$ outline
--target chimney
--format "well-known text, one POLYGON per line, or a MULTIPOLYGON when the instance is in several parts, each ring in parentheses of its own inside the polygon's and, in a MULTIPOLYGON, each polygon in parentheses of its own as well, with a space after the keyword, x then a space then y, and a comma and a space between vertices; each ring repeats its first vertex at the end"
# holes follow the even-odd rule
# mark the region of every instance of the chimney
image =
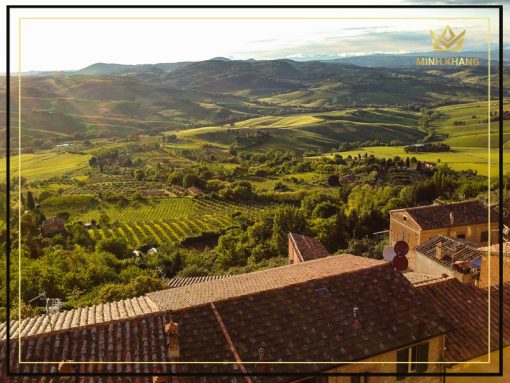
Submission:
POLYGON ((444 249, 443 244, 442 242, 438 242, 436 245, 435 250, 436 259, 441 260, 445 257, 444 249))
POLYGON ((479 272, 478 270, 472 269, 470 263, 466 261, 457 261, 452 265, 453 272, 453 276, 463 283, 470 284, 475 284, 476 279, 479 272))
POLYGON ((450 212, 450 216, 449 214, 450 220, 450 225, 453 226, 454 226, 455 222, 455 217, 453 212, 450 212))
POLYGON ((77 372, 76 367, 75 365, 71 364, 72 362, 72 360, 62 360, 58 365, 58 372, 64 374, 75 373, 77 372))
POLYGON ((176 360, 180 358, 180 350, 178 336, 179 338, 179 325, 174 322, 170 322, 165 325, 165 331, 169 338, 169 346, 168 355, 172 360, 176 360))

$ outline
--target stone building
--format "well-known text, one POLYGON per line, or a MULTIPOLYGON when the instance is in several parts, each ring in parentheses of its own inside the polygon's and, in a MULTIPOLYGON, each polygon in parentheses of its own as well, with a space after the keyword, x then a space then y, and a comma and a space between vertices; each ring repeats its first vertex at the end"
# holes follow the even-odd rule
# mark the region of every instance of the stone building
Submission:
POLYGON ((466 240, 484 245, 488 245, 489 235, 492 239, 497 240, 498 214, 494 206, 490 209, 477 200, 469 200, 464 202, 446 203, 439 201, 431 205, 400 209, 390 210, 390 233, 389 237, 391 246, 400 240, 406 241, 411 249, 438 235, 466 240), (490 225, 489 222, 489 212, 490 214, 490 225))
POLYGON ((48 237, 49 236, 53 236, 57 234, 64 233, 65 233, 65 219, 61 217, 54 216, 47 219, 42 222, 42 227, 43 235, 48 237))
POLYGON ((288 233, 288 258, 290 264, 304 262, 311 260, 325 257, 329 255, 328 251, 322 244, 318 239, 298 234, 292 233, 288 233))
POLYGON ((468 241, 455 239, 438 235, 413 248, 409 253, 408 259, 414 264, 414 271, 431 275, 442 276, 455 276, 460 282, 476 284, 480 271, 480 267, 483 253, 478 249, 478 245, 468 241))
POLYGON ((503 268, 503 282, 507 282, 510 281, 510 243, 505 242, 503 245, 503 251, 500 255, 499 248, 499 244, 495 244, 491 246, 483 247, 479 249, 482 253, 482 258, 479 285, 482 288, 490 286, 498 285, 500 281, 499 277, 500 263, 500 257, 502 258, 503 268))

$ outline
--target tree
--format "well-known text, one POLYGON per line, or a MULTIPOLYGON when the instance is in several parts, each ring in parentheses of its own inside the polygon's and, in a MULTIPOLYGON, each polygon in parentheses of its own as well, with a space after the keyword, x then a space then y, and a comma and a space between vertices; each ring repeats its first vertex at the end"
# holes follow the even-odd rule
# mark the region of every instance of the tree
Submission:
POLYGON ((28 210, 33 210, 35 208, 35 204, 32 192, 30 191, 28 191, 27 196, 27 206, 28 210))
POLYGON ((84 228, 81 224, 75 223, 77 224, 72 225, 71 232, 71 236, 73 243, 74 243, 87 248, 93 248, 95 243, 93 239, 90 236, 88 230, 84 228))
POLYGON ((140 181, 144 180, 145 176, 145 171, 144 173, 143 169, 136 169, 134 173, 136 180, 140 181))
POLYGON ((116 237, 106 238, 99 241, 96 245, 96 251, 101 252, 107 252, 115 255, 117 258, 122 259, 129 257, 129 251, 127 243, 123 239, 116 237))
POLYGON ((273 234, 271 240, 272 246, 279 255, 285 255, 287 252, 287 237, 289 232, 302 233, 302 234, 306 232, 306 217, 301 210, 293 206, 284 205, 277 208, 274 214, 273 223, 273 234))
POLYGON ((110 219, 108 215, 103 211, 100 216, 99 220, 99 224, 104 227, 108 227, 110 224, 110 219))
POLYGON ((330 174, 327 179, 328 185, 332 187, 340 185, 339 176, 338 174, 330 174))

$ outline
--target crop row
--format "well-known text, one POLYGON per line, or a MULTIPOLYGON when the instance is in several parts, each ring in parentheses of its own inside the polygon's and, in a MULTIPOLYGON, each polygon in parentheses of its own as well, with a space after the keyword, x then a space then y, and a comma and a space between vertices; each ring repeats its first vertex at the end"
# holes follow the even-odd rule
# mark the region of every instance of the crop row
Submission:
POLYGON ((91 229, 90 232, 93 238, 97 240, 106 238, 119 237, 124 239, 128 243, 133 246, 137 246, 152 240, 159 244, 171 242, 179 242, 191 237, 199 236, 205 233, 217 233, 222 229, 228 227, 232 222, 231 218, 225 215, 221 216, 205 215, 198 216, 177 219, 164 219, 158 220, 123 223, 106 228, 100 229, 91 229))
POLYGON ((101 214, 106 214, 112 223, 116 221, 121 223, 155 221, 159 220, 183 218, 194 216, 211 215, 230 215, 237 211, 242 212, 249 216, 253 216, 258 209, 248 205, 240 205, 212 199, 208 199, 183 197, 154 199, 143 202, 132 202, 125 206, 102 203, 101 208, 91 209, 73 216, 73 221, 89 222, 93 220, 99 221, 101 214))

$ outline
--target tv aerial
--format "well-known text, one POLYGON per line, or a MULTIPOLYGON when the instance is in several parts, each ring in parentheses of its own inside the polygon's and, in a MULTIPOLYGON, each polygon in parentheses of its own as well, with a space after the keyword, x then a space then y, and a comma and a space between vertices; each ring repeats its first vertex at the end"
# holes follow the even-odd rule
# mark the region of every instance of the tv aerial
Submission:
POLYGON ((44 291, 37 296, 30 300, 29 303, 31 303, 36 300, 40 300, 45 301, 45 312, 48 317, 51 330, 54 330, 53 321, 52 322, 53 317, 57 316, 63 306, 63 301, 59 298, 48 298, 44 291))

